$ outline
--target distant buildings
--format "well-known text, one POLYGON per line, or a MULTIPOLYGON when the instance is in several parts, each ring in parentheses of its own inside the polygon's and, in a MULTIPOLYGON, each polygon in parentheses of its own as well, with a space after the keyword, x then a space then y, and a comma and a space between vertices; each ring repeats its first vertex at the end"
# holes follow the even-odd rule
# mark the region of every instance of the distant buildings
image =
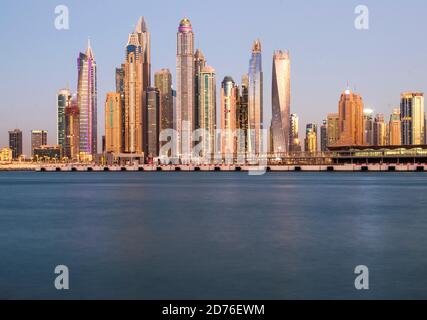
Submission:
POLYGON ((374 144, 374 121, 373 117, 374 111, 371 109, 366 108, 365 110, 364 108, 363 122, 364 138, 364 145, 369 146, 375 145, 374 144))
POLYGON ((314 153, 318 151, 318 145, 317 136, 318 134, 317 129, 317 125, 312 123, 308 124, 307 124, 306 128, 305 147, 305 152, 312 153, 314 153))
POLYGON ((160 90, 160 131, 169 129, 173 129, 173 120, 174 116, 173 103, 172 75, 169 69, 163 69, 155 73, 155 87, 160 90))
MULTIPOLYGON (((47 136, 48 132, 44 130, 33 130, 31 133, 31 155, 34 156, 34 149, 42 146, 47 145, 47 136)), ((65 117, 64 119, 64 130, 65 128, 65 117)), ((65 109, 64 111, 64 116, 65 114, 65 109)), ((65 143, 65 138, 64 141, 65 143)))
POLYGON ((400 111, 399 109, 395 109, 390 117, 389 126, 389 145, 394 146, 398 146, 402 144, 402 124, 400 118, 400 111))
POLYGON ((353 93, 349 88, 342 93, 339 103, 339 119, 340 139, 338 144, 344 146, 364 146, 364 129, 363 102, 361 96, 353 93))
POLYGON ((0 149, 0 161, 5 162, 11 162, 13 159, 13 150, 10 148, 7 147, 0 149))
POLYGON ((244 158, 248 149, 248 137, 247 139, 249 125, 248 120, 249 112, 248 108, 249 88, 249 82, 248 75, 246 74, 242 76, 240 92, 237 103, 236 108, 236 129, 239 133, 236 149, 237 154, 244 158))
POLYGON ((327 137, 328 141, 327 146, 332 146, 336 145, 339 141, 340 136, 339 121, 339 114, 337 113, 330 113, 332 114, 328 114, 327 121, 327 137))
POLYGON ((94 55, 89 42, 86 53, 80 53, 78 60, 78 75, 77 98, 78 106, 80 113, 80 135, 79 144, 80 152, 92 157, 97 154, 97 85, 97 67, 94 55))
POLYGON ((295 114, 291 114, 289 119, 290 123, 290 151, 293 152, 300 152, 302 151, 301 144, 299 137, 299 117, 295 114))
POLYGON ((387 143, 387 132, 386 125, 384 120, 384 116, 381 114, 377 114, 375 117, 373 131, 373 145, 378 146, 385 146, 387 143))
POLYGON ((38 161, 57 161, 61 160, 62 156, 61 151, 61 146, 57 145, 52 146, 48 145, 43 145, 45 146, 41 146, 34 149, 34 158, 38 161))
POLYGON ((12 131, 9 131, 9 147, 12 151, 12 156, 15 161, 23 155, 23 140, 22 131, 18 129, 16 129, 12 131))
POLYGON ((401 114, 400 116, 402 124, 402 145, 420 145, 424 143, 424 128, 425 124, 424 97, 423 93, 416 93, 408 92, 401 95, 401 103, 400 110, 401 114))
POLYGON ((290 116, 291 83, 290 74, 290 61, 289 52, 275 51, 273 57, 273 66, 272 89, 272 138, 273 142, 272 151, 275 153, 285 153, 289 151, 290 143, 289 136, 290 138, 290 124, 289 120, 290 116))
POLYGON ((262 49, 260 40, 256 40, 253 45, 252 50, 252 55, 250 60, 248 77, 249 81, 248 104, 248 152, 253 155, 257 155, 263 152, 265 146, 263 146, 263 136, 262 132, 263 128, 263 82, 262 59, 262 49))
POLYGON ((320 131, 320 140, 321 150, 322 152, 326 152, 328 149, 327 150, 328 144, 328 129, 327 120, 324 120, 322 123, 320 131))
POLYGON ((66 125, 65 112, 66 108, 70 105, 72 96, 69 89, 63 89, 58 92, 57 97, 57 144, 61 146, 61 148, 65 149, 66 139, 66 125))

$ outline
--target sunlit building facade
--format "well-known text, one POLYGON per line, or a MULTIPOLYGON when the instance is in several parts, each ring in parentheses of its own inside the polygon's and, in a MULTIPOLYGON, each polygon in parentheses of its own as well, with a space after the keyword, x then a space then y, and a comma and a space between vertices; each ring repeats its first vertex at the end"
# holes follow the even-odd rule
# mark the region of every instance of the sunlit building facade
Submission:
POLYGON ((163 69, 155 73, 155 87, 160 90, 160 131, 169 129, 173 129, 173 118, 174 116, 173 103, 172 75, 169 69, 163 69))
POLYGON ((65 109, 70 105, 71 101, 71 94, 69 89, 63 89, 58 92, 57 97, 57 144, 61 146, 61 148, 65 149, 66 132, 65 109))
MULTIPOLYGON (((34 154, 34 149, 40 147, 44 145, 47 145, 47 138, 48 132, 45 130, 32 130, 31 135, 31 153, 32 157, 34 154)), ((65 128, 65 124, 64 122, 64 126, 65 128)))
POLYGON ((71 160, 79 160, 80 148, 80 112, 78 107, 77 96, 72 97, 70 105, 65 109, 66 135, 66 139, 65 148, 63 156, 71 160))
POLYGON ((328 134, 327 136, 328 131, 327 120, 323 120, 322 124, 320 128, 320 143, 322 153, 327 151, 328 141, 328 134))
POLYGON ((290 134, 289 125, 291 93, 291 66, 289 52, 275 51, 273 58, 272 96, 272 151, 275 153, 285 153, 289 151, 290 142, 289 140, 290 134))
POLYGON ((260 40, 256 40, 253 45, 252 50, 252 55, 250 60, 248 77, 249 75, 248 110, 248 152, 255 155, 263 152, 265 147, 263 143, 263 84, 262 57, 262 49, 260 40))
POLYGON ((297 114, 291 114, 289 119, 290 125, 290 151, 293 152, 301 152, 302 150, 301 146, 301 142, 299 138, 299 118, 297 114))
POLYGON ((236 114, 238 99, 239 90, 233 79, 227 75, 222 82, 221 87, 221 154, 227 157, 234 157, 236 153, 238 137, 237 136, 236 127, 237 121, 236 114))
POLYGON ((349 89, 342 93, 339 103, 339 122, 340 136, 339 145, 346 146, 360 146, 364 145, 364 116, 363 112, 364 108, 362 97, 360 95, 356 94, 349 89))
POLYGON ((424 143, 424 128, 425 124, 424 95, 423 93, 415 93, 410 92, 401 94, 401 105, 400 109, 401 113, 402 137, 402 144, 407 145, 420 145, 424 143))
POLYGON ((194 54, 194 35, 191 23, 189 19, 185 18, 180 21, 177 36, 177 61, 176 65, 177 69, 176 76, 177 87, 176 110, 176 127, 178 134, 177 150, 180 156, 187 159, 191 156, 193 144, 191 138, 196 125, 195 110, 195 91, 194 93, 195 83, 194 54))
POLYGON ((118 154, 123 153, 122 142, 122 112, 121 97, 120 93, 107 93, 107 96, 105 104, 105 152, 109 153, 118 154))
POLYGON ((327 146, 332 146, 336 145, 339 141, 339 137, 340 133, 339 128, 339 115, 336 113, 331 113, 333 114, 328 114, 327 121, 327 137, 328 139, 327 146))
POLYGON ((97 72, 97 67, 94 55, 89 42, 86 54, 80 53, 78 60, 78 105, 80 112, 80 152, 93 156, 97 154, 97 72))
POLYGON ((146 133, 145 145, 146 155, 151 159, 159 156, 159 151, 160 119, 160 93, 159 89, 155 88, 147 88, 147 100, 146 117, 145 115, 146 123, 145 121, 146 133))
POLYGON ((205 65, 201 70, 198 76, 198 87, 199 97, 197 107, 198 105, 198 111, 197 113, 199 118, 198 123, 198 128, 201 129, 201 156, 206 158, 215 152, 215 142, 216 110, 216 76, 215 69, 205 65))
POLYGON ((312 123, 308 124, 307 124, 306 128, 305 147, 305 152, 310 153, 314 153, 318 151, 318 143, 317 139, 318 135, 317 125, 312 123))
POLYGON ((375 117, 373 131, 373 145, 378 146, 385 146, 387 143, 387 134, 386 125, 384 119, 384 115, 378 113, 375 117))
POLYGON ((399 109, 395 109, 392 114, 391 114, 388 128, 389 130, 389 145, 393 146, 397 146, 402 145, 402 127, 400 117, 400 111, 399 109))

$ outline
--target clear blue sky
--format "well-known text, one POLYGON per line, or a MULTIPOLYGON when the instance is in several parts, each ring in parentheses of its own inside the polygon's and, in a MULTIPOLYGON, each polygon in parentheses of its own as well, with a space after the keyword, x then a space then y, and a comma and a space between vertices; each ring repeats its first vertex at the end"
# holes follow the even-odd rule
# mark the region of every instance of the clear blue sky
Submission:
POLYGON ((393 107, 398 105, 400 92, 408 90, 427 91, 427 2, 423 0, 324 0, 236 0, 232 1, 220 0, 150 0, 54 0, 2 0, 0 15, 1 64, 0 109, 0 147, 8 144, 8 130, 18 127, 24 131, 24 152, 29 153, 30 130, 35 129, 49 129, 49 143, 56 143, 56 92, 68 84, 72 90, 76 89, 76 60, 79 52, 84 50, 90 36, 98 65, 99 135, 103 134, 104 113, 103 108, 106 92, 114 90, 114 69, 124 60, 124 45, 140 14, 145 17, 152 35, 152 52, 153 72, 163 67, 170 68, 175 75, 176 32, 179 20, 186 15, 191 19, 196 38, 196 45, 201 47, 210 65, 217 69, 218 86, 225 75, 230 75, 239 82, 242 74, 247 72, 251 46, 254 39, 260 38, 263 46, 263 66, 265 74, 265 119, 270 119, 272 52, 276 49, 290 49, 292 59, 292 112, 299 114, 302 128, 308 122, 320 123, 327 113, 336 112, 339 96, 348 81, 363 96, 366 106, 388 115, 393 107), (54 28, 54 9, 61 3, 70 8, 70 31, 59 31, 54 28), (361 3, 370 8, 370 31, 359 31, 354 28, 354 9, 361 3))

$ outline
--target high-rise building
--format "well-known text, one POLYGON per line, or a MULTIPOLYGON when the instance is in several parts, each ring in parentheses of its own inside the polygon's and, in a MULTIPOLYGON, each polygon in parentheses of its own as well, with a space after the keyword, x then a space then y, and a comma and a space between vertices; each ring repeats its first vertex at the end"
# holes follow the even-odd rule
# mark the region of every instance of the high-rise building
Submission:
MULTIPOLYGON (((70 105, 71 98, 71 94, 69 89, 63 89, 58 92, 57 97, 57 145, 58 145, 64 150, 65 146, 66 132, 65 113, 65 109, 70 105)), ((32 150, 32 156, 33 154, 33 148, 32 150)))
POLYGON ((128 42, 126 49, 126 60, 124 64, 124 73, 125 77, 124 81, 125 93, 125 112, 124 116, 125 120, 125 130, 124 150, 126 153, 137 154, 142 154, 144 151, 144 145, 143 141, 144 135, 143 127, 144 119, 144 105, 146 97, 144 97, 144 92, 145 92, 143 80, 143 62, 144 58, 143 51, 138 33, 134 32, 129 35, 128 42))
POLYGON ((342 93, 339 103, 339 117, 340 139, 339 144, 343 146, 360 146, 364 145, 364 132, 363 101, 361 96, 352 92, 349 88, 342 93))
POLYGON ((123 153, 122 134, 122 114, 121 97, 120 93, 107 93, 106 101, 105 106, 105 152, 109 153, 118 154, 123 153))
POLYGON ((321 127, 321 134, 320 132, 321 138, 320 137, 321 150, 322 152, 326 152, 328 147, 328 129, 327 120, 323 120, 321 127))
POLYGON ((172 79, 172 75, 169 69, 163 69, 155 73, 155 87, 160 90, 160 131, 174 128, 173 123, 174 112, 173 107, 173 98, 172 79))
POLYGON ((239 91, 237 86, 232 78, 227 75, 222 82, 221 87, 221 153, 227 157, 234 156, 236 152, 237 146, 236 126, 238 122, 236 118, 236 113, 239 91))
POLYGON ((425 123, 424 106, 424 93, 415 93, 409 92, 401 94, 401 106, 400 110, 401 112, 402 134, 402 144, 407 145, 420 145, 424 143, 424 127, 425 123))
POLYGON ((289 126, 291 91, 290 70, 291 68, 289 52, 275 51, 273 58, 273 67, 272 90, 272 131, 273 147, 272 149, 274 153, 285 153, 289 151, 290 141, 289 142, 290 130, 289 126))
POLYGON ((65 109, 66 129, 66 141, 65 145, 64 156, 71 160, 78 160, 80 151, 80 112, 78 106, 77 98, 75 95, 71 100, 70 105, 65 109))
MULTIPOLYGON (((142 70, 143 77, 142 81, 143 85, 144 97, 146 97, 147 88, 151 87, 151 35, 148 29, 147 24, 144 17, 140 17, 137 23, 136 30, 135 30, 138 36, 140 44, 142 48, 143 64, 143 72, 142 70)), ((143 104, 143 109, 145 109, 145 104, 143 104)), ((145 103, 145 101, 142 102, 145 103)))
POLYGON ((386 129, 386 125, 384 120, 384 116, 381 114, 377 114, 375 117, 374 123, 373 138, 374 142, 373 145, 378 146, 385 146, 386 144, 387 136, 386 129))
POLYGON ((290 146, 289 150, 292 152, 300 152, 302 151, 301 144, 299 137, 299 117, 295 114, 291 114, 289 119, 290 125, 290 146))
POLYGON ((336 145, 339 141, 339 133, 340 135, 339 126, 339 115, 336 113, 332 113, 334 114, 329 114, 327 118, 327 133, 328 141, 327 146, 332 146, 336 145))
POLYGON ((160 93, 159 89, 155 88, 147 88, 147 106, 145 120, 146 118, 145 128, 146 126, 146 134, 147 134, 145 150, 146 150, 146 155, 150 158, 154 158, 159 156, 159 146, 160 124, 160 93))
POLYGON ((198 90, 199 94, 198 111, 198 128, 202 129, 201 140, 202 152, 201 156, 206 158, 215 152, 215 144, 216 110, 216 78, 215 69, 205 65, 201 70, 198 76, 198 83, 199 85, 198 90))
POLYGON ((196 123, 195 114, 195 95, 194 91, 195 85, 194 54, 194 35, 191 23, 189 19, 185 18, 180 21, 177 36, 177 70, 176 74, 177 78, 176 118, 176 127, 178 134, 178 146, 177 150, 181 157, 186 158, 191 156, 193 144, 192 141, 192 134, 195 128, 196 123))
POLYGON ((122 117, 121 118, 122 138, 121 137, 122 145, 122 151, 124 151, 125 131, 125 102, 126 104, 125 95, 125 64, 122 64, 120 68, 116 68, 116 93, 119 93, 121 98, 121 109, 122 107, 121 113, 122 117))
POLYGON ((247 150, 247 145, 248 139, 247 141, 248 123, 248 104, 249 82, 248 76, 246 73, 242 78, 242 82, 238 101, 237 105, 236 116, 236 128, 239 133, 237 139, 238 139, 237 144, 237 153, 242 156, 246 154, 247 150))
POLYGON ((78 105, 80 113, 80 140, 79 138, 80 146, 80 152, 92 157, 97 154, 97 142, 98 144, 97 135, 97 67, 93 51, 89 43, 85 54, 81 52, 78 59, 78 91, 77 93, 78 105))
POLYGON ((307 124, 306 128, 305 147, 305 152, 314 153, 318 151, 317 132, 317 126, 316 124, 310 123, 311 124, 307 124))
POLYGON ((252 50, 252 55, 250 61, 248 77, 249 77, 248 108, 248 151, 252 154, 259 154, 264 151, 263 138, 262 129, 263 131, 263 82, 262 59, 262 50, 260 41, 256 40, 253 45, 252 50))
MULTIPOLYGON (((34 149, 42 146, 47 145, 47 136, 48 132, 44 130, 33 130, 31 133, 31 154, 33 157, 34 153, 34 149)), ((64 125, 65 127, 65 122, 64 125)))
POLYGON ((194 98, 195 109, 194 107, 195 112, 194 116, 195 118, 195 127, 196 129, 200 128, 200 122, 199 124, 200 119, 201 105, 203 103, 202 98, 202 94, 200 91, 201 81, 202 79, 201 74, 203 70, 206 66, 206 60, 201 50, 197 49, 194 56, 194 67, 195 77, 194 86, 195 100, 194 98))
POLYGON ((9 131, 9 148, 12 149, 12 155, 13 159, 17 159, 23 155, 23 146, 22 131, 18 129, 16 129, 12 131, 9 131))
POLYGON ((389 126, 389 145, 396 146, 402 145, 402 128, 400 116, 400 110, 398 109, 394 109, 394 110, 390 117, 389 126))
POLYGON ((373 116, 374 112, 372 109, 365 108, 363 117, 364 117, 363 123, 364 131, 364 145, 370 146, 374 145, 374 120, 373 116))

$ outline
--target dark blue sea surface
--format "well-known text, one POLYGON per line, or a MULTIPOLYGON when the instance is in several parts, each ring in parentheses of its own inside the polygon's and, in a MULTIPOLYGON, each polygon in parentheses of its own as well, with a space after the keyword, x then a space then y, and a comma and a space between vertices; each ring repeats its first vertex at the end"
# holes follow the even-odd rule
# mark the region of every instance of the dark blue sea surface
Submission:
POLYGON ((427 173, 273 173, 262 176, 251 176, 241 173, 0 173, 0 299, 315 299, 427 299, 427 173), (56 265, 67 265, 70 271, 70 291, 57 291, 54 286, 56 265), (367 265, 370 271, 370 291, 356 291, 354 268, 359 265, 367 265))

